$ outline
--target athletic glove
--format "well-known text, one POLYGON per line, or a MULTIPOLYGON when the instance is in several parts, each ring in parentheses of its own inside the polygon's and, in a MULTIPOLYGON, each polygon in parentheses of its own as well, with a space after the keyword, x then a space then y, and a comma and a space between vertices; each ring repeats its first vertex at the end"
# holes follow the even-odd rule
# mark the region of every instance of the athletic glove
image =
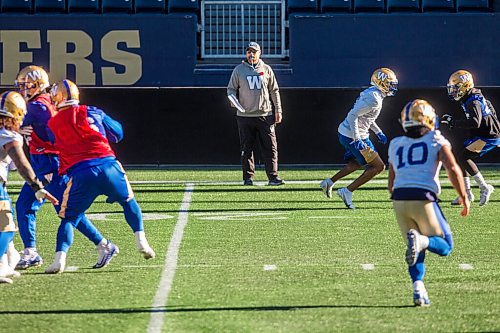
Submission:
POLYGON ((383 132, 380 132, 376 134, 377 137, 379 142, 384 145, 387 144, 388 140, 386 136, 383 132))
POLYGON ((454 121, 452 116, 448 114, 444 114, 441 118, 441 119, 440 123, 447 126, 451 129, 453 126, 454 121))
POLYGON ((357 150, 363 150, 367 148, 367 147, 365 143, 362 139, 357 139, 352 142, 351 142, 357 150))

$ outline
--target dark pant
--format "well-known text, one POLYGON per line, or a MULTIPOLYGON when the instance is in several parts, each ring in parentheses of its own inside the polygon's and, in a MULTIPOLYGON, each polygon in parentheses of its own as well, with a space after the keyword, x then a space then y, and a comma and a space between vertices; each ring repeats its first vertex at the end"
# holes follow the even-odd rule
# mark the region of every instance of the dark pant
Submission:
POLYGON ((275 120, 274 115, 263 117, 243 117, 237 116, 237 121, 240 139, 241 161, 244 180, 252 178, 255 171, 254 156, 253 152, 257 142, 259 142, 267 176, 270 181, 278 177, 278 157, 277 142, 275 132, 275 120))

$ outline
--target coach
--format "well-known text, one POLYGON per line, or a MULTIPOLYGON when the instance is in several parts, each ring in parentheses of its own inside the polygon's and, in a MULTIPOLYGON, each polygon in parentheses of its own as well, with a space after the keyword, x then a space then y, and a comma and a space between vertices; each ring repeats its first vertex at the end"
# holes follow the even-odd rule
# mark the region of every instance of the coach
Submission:
POLYGON ((246 59, 233 70, 227 89, 227 94, 232 106, 237 109, 237 121, 239 133, 243 176, 243 185, 253 185, 253 179, 255 167, 253 150, 257 141, 260 143, 267 176, 269 180, 268 185, 281 185, 285 183, 278 176, 278 156, 277 141, 274 126, 282 121, 282 111, 278 84, 272 69, 260 59, 261 53, 261 46, 255 42, 250 42, 246 49, 246 59))

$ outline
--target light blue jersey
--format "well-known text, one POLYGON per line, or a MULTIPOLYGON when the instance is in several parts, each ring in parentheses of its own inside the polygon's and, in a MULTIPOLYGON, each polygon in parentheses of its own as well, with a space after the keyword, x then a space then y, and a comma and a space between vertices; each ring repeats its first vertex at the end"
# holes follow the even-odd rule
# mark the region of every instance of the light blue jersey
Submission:
POLYGON ((392 165, 395 173, 394 185, 394 189, 401 188, 417 188, 431 191, 437 195, 441 192, 439 180, 439 172, 442 164, 439 160, 438 153, 443 146, 450 146, 449 141, 437 130, 431 131, 419 138, 412 138, 405 136, 396 137, 390 142, 389 149, 389 161, 392 165))

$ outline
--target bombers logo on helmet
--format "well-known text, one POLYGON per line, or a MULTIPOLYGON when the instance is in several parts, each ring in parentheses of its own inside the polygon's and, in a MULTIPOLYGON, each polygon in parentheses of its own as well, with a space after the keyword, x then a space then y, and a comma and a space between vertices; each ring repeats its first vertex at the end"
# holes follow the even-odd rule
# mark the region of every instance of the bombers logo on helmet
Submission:
POLYGON ((436 129, 436 114, 434 109, 430 103, 425 100, 421 99, 416 99, 406 104, 401 113, 401 125, 406 132, 410 127, 420 126, 426 127, 432 130, 436 129))
POLYGON ((15 81, 15 85, 24 98, 28 100, 39 94, 44 93, 49 86, 49 80, 48 75, 44 69, 38 66, 31 65, 24 68, 19 72, 17 76, 15 81))
POLYGON ((397 78, 395 74, 391 69, 387 68, 379 68, 372 73, 371 80, 371 84, 389 96, 393 96, 398 89, 398 82, 397 78))
POLYGON ((26 113, 26 103, 23 97, 19 93, 12 91, 6 91, 0 95, 0 116, 8 117, 17 120, 20 125, 26 113))
POLYGON ((78 88, 75 83, 67 79, 65 79, 54 84, 51 89, 50 92, 51 99, 54 104, 56 108, 60 108, 71 105, 79 105, 79 92, 78 88))
POLYGON ((447 88, 448 96, 453 99, 457 101, 461 100, 465 95, 467 95, 474 86, 473 77, 471 73, 465 70, 458 70, 451 75, 448 81, 447 88))

